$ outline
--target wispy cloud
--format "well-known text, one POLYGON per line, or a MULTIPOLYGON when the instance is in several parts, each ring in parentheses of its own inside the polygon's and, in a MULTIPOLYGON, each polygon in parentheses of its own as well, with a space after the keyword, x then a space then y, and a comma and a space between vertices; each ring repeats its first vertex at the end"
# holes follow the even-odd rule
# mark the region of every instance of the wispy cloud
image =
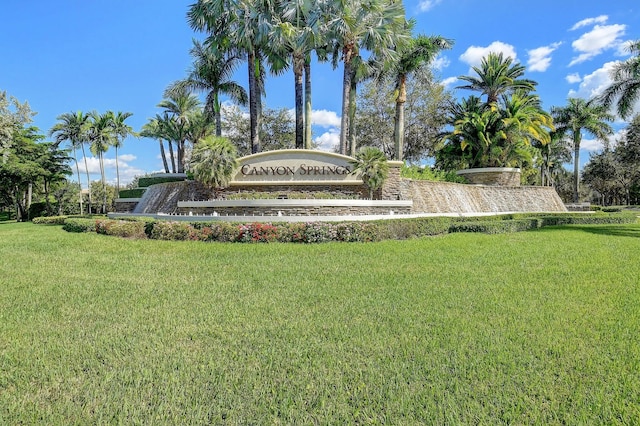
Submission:
POLYGON ((585 33, 572 43, 573 50, 580 54, 573 58, 569 65, 570 66, 584 62, 596 56, 609 49, 618 49, 623 42, 621 38, 625 33, 626 25, 618 24, 611 25, 595 25, 591 31, 585 33))
POLYGON ((335 127, 340 128, 341 122, 340 117, 334 111, 322 110, 313 110, 311 118, 312 124, 315 125, 327 128, 330 127, 335 127))
POLYGON ((529 58, 527 63, 529 71, 536 71, 543 72, 547 70, 551 64, 551 54, 563 43, 559 42, 527 51, 529 58))
POLYGON ((617 62, 615 61, 605 63, 601 68, 596 70, 592 73, 584 76, 581 80, 578 90, 570 90, 568 94, 569 97, 577 97, 586 99, 590 99, 600 94, 611 82, 610 72, 617 62))
POLYGON ((573 84, 580 82, 582 79, 579 74, 580 73, 573 73, 566 76, 565 79, 568 83, 573 84))
POLYGON ((441 71, 449 66, 451 62, 446 56, 444 56, 438 55, 431 63, 431 67, 436 70, 441 71))
POLYGON ((438 4, 443 0, 421 0, 419 3, 417 8, 418 12, 426 12, 428 11, 438 4))
POLYGON ((445 79, 441 82, 441 83, 445 88, 447 88, 459 81, 457 77, 449 77, 445 79))
POLYGON ((608 20, 608 16, 606 15, 601 15, 599 16, 594 18, 590 18, 584 19, 578 22, 572 27, 571 26, 570 31, 572 31, 582 27, 587 26, 594 24, 604 23, 608 20))

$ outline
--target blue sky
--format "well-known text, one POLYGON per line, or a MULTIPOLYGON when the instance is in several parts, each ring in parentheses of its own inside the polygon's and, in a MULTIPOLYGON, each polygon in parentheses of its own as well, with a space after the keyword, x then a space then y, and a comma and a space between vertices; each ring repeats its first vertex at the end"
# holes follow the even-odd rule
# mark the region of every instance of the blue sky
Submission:
MULTIPOLYGON (((0 36, 0 89, 22 101, 27 101, 37 113, 33 122, 45 133, 54 125, 59 114, 72 111, 128 111, 134 114, 127 122, 137 130, 160 110, 156 107, 166 86, 185 75, 190 63, 189 51, 192 38, 202 36, 193 32, 186 23, 185 14, 193 0, 2 0, 0 36)), ((451 90, 461 83, 455 77, 470 74, 470 68, 490 51, 502 51, 527 67, 526 77, 538 81, 538 92, 545 108, 564 105, 568 96, 588 98, 602 90, 609 82, 608 71, 615 62, 629 58, 623 48, 626 42, 640 38, 640 5, 637 0, 541 0, 534 2, 499 0, 404 0, 407 16, 417 20, 416 34, 439 35, 455 40, 454 48, 439 56, 434 64, 441 79, 451 90)), ((337 142, 341 93, 342 70, 321 64, 313 68, 314 137, 326 148, 337 142)), ((128 138, 120 152, 121 181, 126 182, 134 176, 162 169, 157 142, 147 139, 128 138)), ((265 105, 271 108, 293 108, 293 76, 286 74, 268 79, 265 105)), ((588 154, 601 148, 601 144, 586 137, 583 143, 582 160, 588 160, 588 154)), ((114 151, 106 153, 107 178, 115 182, 114 151)), ((89 167, 94 179, 99 179, 97 159, 90 158, 89 167)), ((246 87, 245 70, 239 70, 237 80, 246 87)), ((456 90, 455 95, 461 97, 469 95, 468 91, 456 90)))

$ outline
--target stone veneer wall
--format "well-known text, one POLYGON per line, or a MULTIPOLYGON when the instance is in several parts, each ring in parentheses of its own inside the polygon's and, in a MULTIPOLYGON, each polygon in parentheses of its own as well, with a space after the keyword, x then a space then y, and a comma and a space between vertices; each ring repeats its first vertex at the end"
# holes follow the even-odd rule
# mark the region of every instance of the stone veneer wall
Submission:
POLYGON ((386 207, 339 206, 318 206, 314 207, 257 207, 253 208, 241 207, 207 207, 201 208, 177 207, 177 214, 211 215, 215 211, 218 215, 227 216, 278 216, 279 212, 287 216, 338 216, 361 215, 389 215, 391 210, 395 214, 407 214, 411 213, 411 207, 396 207, 392 208, 386 207))
POLYGON ((520 186, 521 172, 519 168, 477 168, 473 169, 458 170, 457 174, 465 178, 470 184, 481 185, 504 186, 511 187, 520 186))
POLYGON ((511 212, 566 212, 567 210, 554 188, 550 187, 524 186, 505 187, 493 186, 480 186, 442 182, 418 181, 404 179, 401 190, 403 199, 413 199, 413 206, 412 213, 488 213, 511 212))

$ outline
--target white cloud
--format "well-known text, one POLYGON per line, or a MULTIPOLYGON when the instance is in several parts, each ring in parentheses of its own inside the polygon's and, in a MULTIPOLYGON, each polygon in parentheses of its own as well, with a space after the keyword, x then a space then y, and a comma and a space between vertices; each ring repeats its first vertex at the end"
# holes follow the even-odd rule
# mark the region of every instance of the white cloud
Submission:
POLYGON ((446 88, 447 88, 455 83, 459 81, 458 77, 449 77, 440 82, 446 88))
POLYGON ((515 61, 517 57, 514 46, 498 41, 493 41, 490 45, 485 47, 475 46, 471 46, 458 58, 472 67, 480 65, 483 58, 487 56, 490 53, 503 53, 504 57, 511 57, 515 61))
POLYGON ((318 146, 319 149, 323 151, 328 151, 333 152, 339 144, 340 136, 339 130, 335 129, 331 129, 318 137, 314 141, 318 146))
POLYGON ((608 16, 606 15, 601 15, 595 18, 588 18, 580 21, 575 24, 574 25, 570 30, 571 31, 575 30, 582 27, 587 26, 598 23, 604 23, 608 20, 608 16))
POLYGON ((610 72, 617 62, 614 61, 603 64, 603 66, 592 73, 584 76, 577 90, 570 90, 568 94, 569 97, 575 97, 587 99, 590 99, 598 95, 611 83, 610 72))
POLYGON ((580 149, 581 151, 596 152, 602 150, 603 146, 604 146, 603 142, 597 139, 591 139, 583 138, 581 141, 580 145, 580 149))
POLYGON ((138 158, 135 155, 131 154, 121 154, 123 155, 119 155, 119 161, 122 162, 129 162, 133 161, 138 158))
POLYGON ((341 123, 341 119, 334 111, 322 110, 313 110, 311 118, 312 124, 326 128, 331 127, 340 127, 341 123))
POLYGON ((450 65, 451 61, 445 56, 440 56, 439 54, 431 63, 431 67, 435 70, 441 71, 442 70, 450 65))
POLYGON ((609 49, 617 49, 624 42, 619 38, 625 34, 626 25, 615 24, 613 25, 597 25, 590 31, 582 35, 576 40, 572 42, 572 48, 580 54, 573 58, 569 65, 570 66, 586 61, 596 56, 609 49))
POLYGON ((565 79, 568 83, 573 84, 580 82, 582 79, 579 74, 580 73, 573 73, 566 76, 565 79))
POLYGON ((426 12, 441 2, 443 0, 421 0, 418 5, 417 10, 418 8, 418 12, 426 12))
POLYGON ((543 72, 547 70, 551 63, 551 54, 561 45, 561 41, 556 43, 553 43, 547 46, 544 46, 534 49, 528 51, 529 58, 527 64, 530 71, 538 71, 543 72))

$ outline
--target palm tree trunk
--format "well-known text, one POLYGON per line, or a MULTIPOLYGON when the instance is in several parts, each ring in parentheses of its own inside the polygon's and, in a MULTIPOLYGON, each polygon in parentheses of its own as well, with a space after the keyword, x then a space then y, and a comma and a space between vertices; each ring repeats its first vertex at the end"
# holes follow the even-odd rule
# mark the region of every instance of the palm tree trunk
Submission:
POLYGON ((104 157, 102 152, 99 152, 99 161, 101 173, 101 180, 103 193, 102 210, 102 214, 106 214, 106 206, 107 202, 106 189, 106 178, 104 168, 104 157))
POLYGON ((251 149, 252 154, 257 153, 261 151, 259 133, 259 122, 258 99, 261 95, 258 89, 256 71, 257 63, 255 50, 253 47, 248 53, 248 69, 249 89, 250 127, 251 149))
POLYGON ((339 149, 341 154, 346 155, 347 153, 347 138, 349 127, 349 103, 351 87, 352 67, 352 57, 353 51, 352 47, 346 46, 343 50, 344 65, 343 80, 343 86, 342 99, 340 140, 339 149))
POLYGON ((394 159, 398 161, 402 161, 404 155, 403 151, 404 145, 404 108, 406 101, 406 75, 403 74, 399 76, 398 89, 398 93, 396 101, 396 111, 394 131, 395 152, 394 159))
POLYGON ((305 149, 311 149, 312 143, 311 114, 312 116, 312 101, 311 94, 312 90, 311 85, 311 74, 310 55, 307 55, 305 59, 304 71, 305 81, 305 110, 304 125, 305 127, 304 144, 305 149))
POLYGON ((222 135, 221 111, 221 105, 220 105, 218 93, 216 92, 214 95, 214 111, 213 111, 215 122, 215 133, 216 137, 221 137, 222 135))
POLYGON ((92 214, 92 199, 91 186, 89 170, 88 169, 87 158, 85 153, 84 144, 82 144, 81 147, 83 155, 87 180, 88 190, 88 214, 92 214))
POLYGON ((173 148, 173 144, 171 140, 167 140, 168 142, 169 149, 172 166, 172 173, 176 173, 176 165, 174 153, 173 148))
POLYGON ((118 148, 116 144, 115 149, 116 169, 117 180, 116 189, 116 193, 119 197, 119 191, 120 187, 119 180, 119 172, 118 153, 118 148))
POLYGON ((81 216, 83 213, 83 200, 81 188, 81 181, 80 176, 79 165, 77 159, 77 152, 76 148, 74 144, 72 144, 73 154, 75 163, 79 186, 80 186, 79 196, 79 200, 80 214, 81 216))
POLYGON ((164 168, 165 172, 165 173, 169 173, 169 169, 166 157, 166 155, 162 139, 158 139, 158 141, 160 145, 160 150, 164 168))
POLYGON ((180 140, 182 141, 178 141, 177 154, 177 161, 178 173, 183 173, 184 171, 184 152, 185 140, 180 140))
POLYGON ((302 54, 294 53, 293 56, 293 66, 295 86, 295 149, 302 149, 304 146, 304 130, 303 103, 303 83, 304 61, 302 54))
POLYGON ((574 203, 579 203, 579 156, 580 144, 581 140, 579 129, 578 132, 574 132, 574 198, 574 203))
POLYGON ((356 83, 356 78, 353 74, 350 82, 351 88, 349 92, 349 117, 348 124, 349 122, 348 139, 348 153, 351 157, 355 157, 356 153, 356 130, 355 128, 356 124, 355 120, 356 108, 357 99, 356 101, 357 90, 356 83))

